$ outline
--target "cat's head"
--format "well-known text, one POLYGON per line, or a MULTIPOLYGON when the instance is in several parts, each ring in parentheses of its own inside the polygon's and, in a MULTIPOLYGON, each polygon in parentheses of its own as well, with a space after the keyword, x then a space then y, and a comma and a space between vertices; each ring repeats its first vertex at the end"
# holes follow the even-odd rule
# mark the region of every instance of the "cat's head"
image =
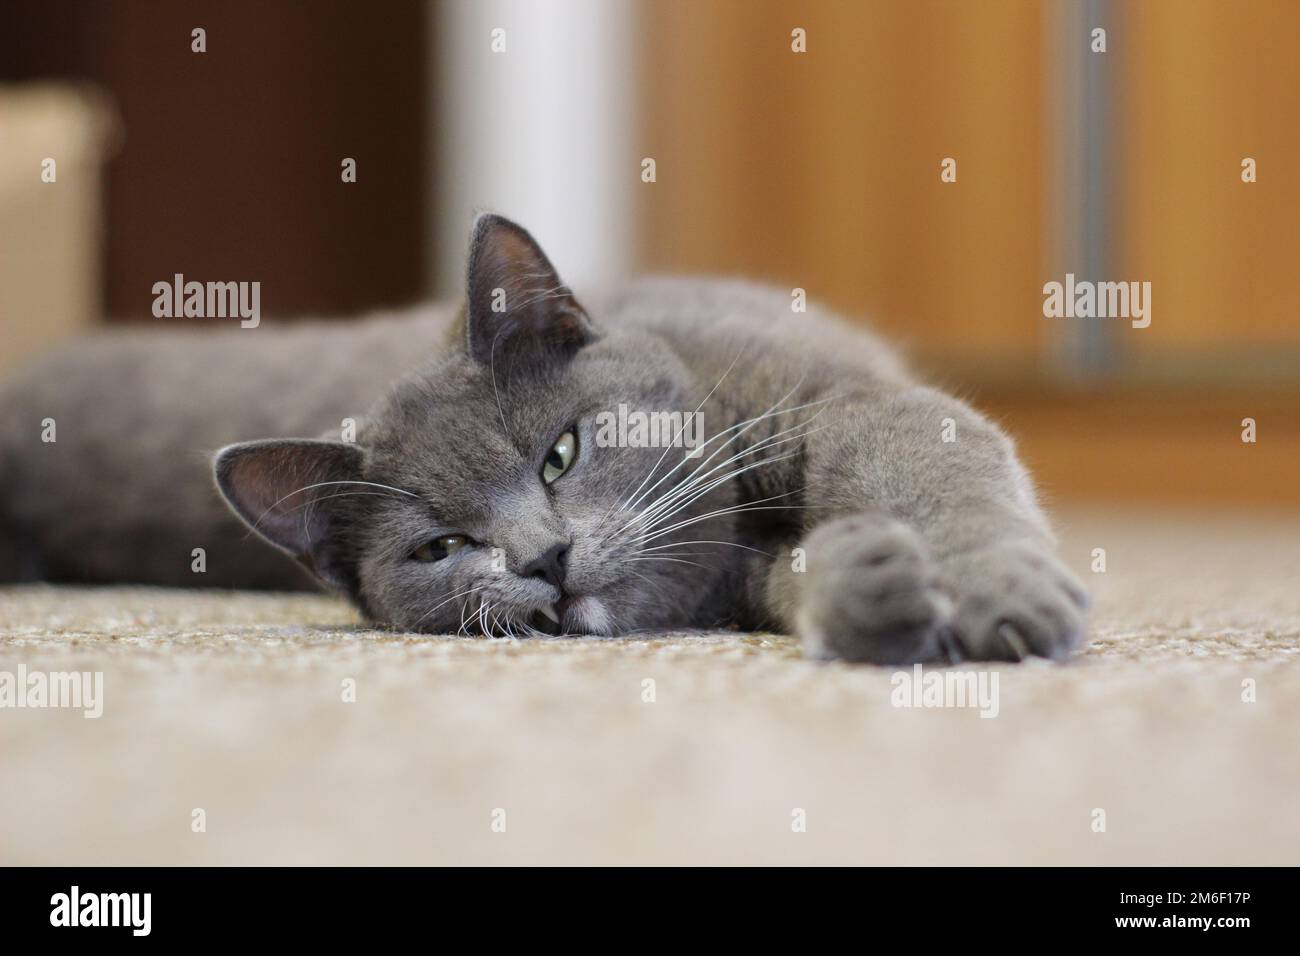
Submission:
POLYGON ((527 231, 503 218, 486 214, 476 221, 471 242, 463 328, 455 346, 400 382, 360 425, 355 442, 277 438, 228 446, 214 461, 218 486, 228 503, 252 529, 352 598, 375 620, 424 632, 613 634, 683 621, 708 592, 725 558, 713 544, 682 545, 683 540, 725 540, 727 515, 674 527, 728 505, 729 484, 694 497, 678 482, 697 467, 682 447, 634 447, 610 438, 609 423, 618 410, 690 412, 704 397, 678 358, 655 336, 599 328, 599 318, 588 315, 527 231))

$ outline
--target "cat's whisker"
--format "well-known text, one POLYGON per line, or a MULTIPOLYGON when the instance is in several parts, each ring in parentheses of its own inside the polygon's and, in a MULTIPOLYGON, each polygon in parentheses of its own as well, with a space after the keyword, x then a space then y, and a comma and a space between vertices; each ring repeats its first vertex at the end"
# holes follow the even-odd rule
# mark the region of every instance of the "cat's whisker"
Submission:
POLYGON ((491 602, 484 613, 484 630, 487 635, 493 637, 502 637, 507 636, 506 631, 499 623, 499 614, 500 602, 491 602))
POLYGON ((493 626, 500 629, 502 635, 513 639, 517 639, 513 626, 514 622, 509 614, 501 614, 499 617, 494 611, 493 618, 493 626))
POLYGON ((805 489, 796 490, 765 498, 730 506, 685 519, 667 527, 652 529, 654 533, 642 533, 634 539, 634 544, 641 545, 664 536, 680 529, 714 517, 751 511, 770 510, 799 510, 823 508, 828 506, 784 504, 766 506, 765 502, 798 494, 805 489))
MULTIPOLYGON (((836 399, 829 398, 807 403, 787 409, 775 410, 770 409, 763 415, 739 424, 747 426, 720 446, 702 463, 676 485, 650 506, 637 515, 615 534, 621 533, 639 521, 647 513, 666 506, 671 503, 674 494, 685 495, 696 482, 705 480, 708 475, 743 456, 783 443, 775 440, 788 433, 811 423, 821 412, 804 421, 788 427, 765 438, 705 472, 701 473, 705 466, 726 447, 738 439, 750 428, 759 422, 777 415, 792 413, 806 408, 825 404, 836 399)), ((673 472, 670 471, 645 493, 648 494, 673 472)), ((690 460, 685 458, 678 468, 690 460)), ((725 429, 718 437, 731 429, 725 429)))
POLYGON ((744 549, 770 558, 775 556, 768 552, 735 542, 718 540, 706 540, 702 539, 665 544, 639 550, 633 553, 637 555, 658 551, 665 548, 694 545, 695 544, 711 544, 729 546, 744 549))
MULTIPOLYGON (((830 400, 823 400, 786 409, 779 408, 800 386, 803 380, 802 376, 794 387, 762 414, 738 423, 720 431, 703 442, 700 447, 702 449, 729 432, 736 431, 735 435, 723 443, 692 471, 692 475, 702 469, 725 448, 733 442, 737 440, 758 423, 776 415, 789 413, 830 400)), ((633 508, 672 474, 693 460, 685 455, 681 461, 656 482, 639 495, 634 492, 635 500, 629 500, 626 506, 633 508)), ((665 455, 672 445, 665 448, 665 455)))
MULTIPOLYGON (((699 415, 706 404, 722 385, 744 353, 748 343, 742 345, 736 355, 718 380, 697 406, 693 414, 699 415)), ((665 448, 660 457, 629 497, 617 510, 626 510, 635 496, 640 492, 646 482, 650 480, 663 462, 672 445, 665 448)), ((597 525, 595 531, 599 531, 611 514, 615 513, 615 509, 611 508, 597 525)), ((685 420, 682 427, 674 438, 674 443, 686 426, 685 420)))
MULTIPOLYGON (((751 511, 772 510, 798 510, 821 507, 822 506, 809 506, 787 505, 763 506, 755 502, 719 510, 690 518, 664 529, 658 530, 652 534, 642 536, 637 543, 644 544, 680 529, 714 517, 751 511)), ((767 501, 797 493, 790 492, 785 494, 770 497, 759 501, 767 501)))
POLYGON ((634 575, 649 584, 653 586, 657 583, 642 573, 632 568, 626 568, 625 570, 629 573, 634 575))
POLYGON ((489 368, 496 402, 502 427, 503 434, 509 434, 495 374, 495 354, 497 342, 502 334, 500 330, 494 338, 489 353, 489 368))
MULTIPOLYGON (((686 551, 680 552, 675 551, 671 552, 662 552, 674 556, 717 556, 712 552, 692 552, 686 551)), ((651 552, 635 551, 637 552, 632 552, 631 557, 640 556, 651 552)), ((671 547, 676 545, 668 545, 664 547, 671 547)))
POLYGON ((695 562, 664 556, 658 556, 656 557, 635 557, 626 559, 630 561, 663 561, 687 564, 707 570, 712 570, 707 566, 695 562))
POLYGON ((458 635, 470 636, 467 629, 469 625, 467 619, 469 607, 469 598, 462 601, 461 621, 460 626, 457 632, 458 635))
MULTIPOLYGON (((724 449, 738 440, 753 427, 766 420, 782 415, 790 414, 804 409, 827 404, 837 399, 838 395, 813 401, 786 408, 781 407, 788 398, 802 385, 802 376, 794 387, 762 414, 740 422, 720 431, 703 442, 700 446, 701 450, 729 432, 737 432, 731 438, 724 442, 696 467, 684 481, 689 481, 690 477, 696 476, 724 449)), ((762 447, 773 439, 805 425, 817 417, 815 414, 811 419, 786 428, 762 439, 746 451, 751 451, 762 447)), ((685 466, 693 460, 685 456, 682 462, 639 497, 633 505, 638 503, 674 471, 685 466)), ((710 472, 716 470, 716 465, 710 472)))
POLYGON ((342 485, 359 485, 378 488, 404 495, 411 497, 420 497, 416 494, 393 486, 380 483, 360 480, 336 480, 332 481, 320 482, 303 486, 283 496, 271 505, 268 510, 272 509, 287 499, 303 492, 323 487, 342 485))
MULTIPOLYGON (((319 502, 336 498, 346 497, 369 496, 389 498, 395 497, 391 493, 353 491, 321 496, 310 499, 303 503, 283 510, 284 515, 289 515, 301 510, 303 514, 303 529, 304 537, 308 537, 308 531, 313 510, 319 502)), ((262 517, 267 516, 267 511, 262 517)))
MULTIPOLYGON (((646 523, 689 495, 688 504, 701 497, 710 490, 737 476, 748 468, 742 469, 713 480, 702 490, 698 487, 713 473, 751 454, 766 450, 788 442, 801 440, 828 426, 811 429, 786 437, 787 433, 811 424, 826 409, 822 408, 808 419, 765 438, 743 451, 739 452, 702 474, 697 470, 644 510, 620 530, 620 532, 639 523, 646 523), (700 491, 694 495, 691 491, 700 491)), ((769 459, 766 463, 782 459, 769 459)))
POLYGON ((510 614, 501 609, 499 602, 490 608, 491 630, 494 636, 501 637, 511 637, 515 636, 510 626, 510 614))
POLYGON ((339 485, 359 485, 378 488, 415 498, 420 496, 402 489, 380 483, 357 480, 337 480, 310 484, 294 490, 276 500, 253 523, 253 527, 257 528, 261 523, 263 519, 285 501, 299 494, 318 488, 339 485))
MULTIPOLYGON (((699 552, 666 552, 659 554, 644 556, 638 556, 629 558, 630 561, 639 561, 654 560, 660 558, 668 558, 677 559, 693 557, 719 557, 716 555, 711 555, 699 552)), ((707 565, 696 565, 704 567, 709 570, 715 570, 717 567, 716 563, 711 563, 707 565)))
POLYGON ((377 492, 365 492, 353 491, 321 496, 284 510, 284 514, 291 514, 300 510, 310 508, 320 501, 329 500, 334 498, 364 496, 369 496, 389 498, 395 497, 393 495, 377 492))
MULTIPOLYGON (((674 515, 703 497, 715 488, 754 468, 792 457, 792 455, 783 455, 752 464, 714 479, 702 487, 690 489, 673 497, 674 506, 667 506, 656 509, 653 515, 645 515, 651 520, 645 521, 640 533, 643 541, 648 533, 660 527, 674 515)), ((749 451, 755 451, 802 438, 822 429, 808 429, 797 435, 777 440, 784 431, 771 436, 749 451)), ((744 452, 732 457, 729 462, 742 457, 749 452, 744 452)), ((627 527, 633 527, 639 522, 633 521, 627 527)))
POLYGON ((567 284, 562 283, 539 293, 517 305, 513 308, 521 309, 538 302, 564 298, 572 294, 567 284))
POLYGON ((650 530, 705 496, 718 487, 753 469, 798 456, 796 453, 764 459, 710 480, 704 485, 693 483, 673 493, 655 507, 644 512, 620 530, 620 533, 634 528, 639 524, 643 530, 650 530))
MULTIPOLYGON (((683 499, 675 499, 666 510, 662 509, 652 516, 650 520, 644 523, 641 531, 642 535, 660 527, 666 522, 717 487, 740 476, 745 473, 756 468, 797 457, 798 451, 786 455, 778 456, 752 463, 711 481, 708 485, 700 489, 694 489, 683 499)), ((634 528, 636 521, 627 527, 634 528)))
POLYGON ((435 605, 424 613, 412 626, 412 628, 416 627, 441 607, 453 600, 482 590, 486 586, 478 586, 461 591, 452 595, 435 605))

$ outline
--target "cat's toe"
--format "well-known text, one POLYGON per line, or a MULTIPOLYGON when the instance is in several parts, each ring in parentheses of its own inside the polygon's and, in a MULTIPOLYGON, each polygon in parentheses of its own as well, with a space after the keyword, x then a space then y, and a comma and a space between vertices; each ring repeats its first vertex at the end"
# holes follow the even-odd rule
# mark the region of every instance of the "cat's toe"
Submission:
POLYGON ((940 633, 952 614, 952 602, 938 586, 937 569, 927 554, 918 536, 908 527, 888 520, 845 519, 815 533, 807 542, 808 574, 796 623, 806 652, 811 657, 888 664, 905 664, 944 657, 940 633))
POLYGON ((1046 549, 1020 543, 989 548, 959 563, 959 571, 949 585, 957 599, 952 625, 953 637, 966 659, 1018 661, 1031 656, 1062 660, 1081 644, 1086 631, 1087 595, 1073 577, 1046 549))

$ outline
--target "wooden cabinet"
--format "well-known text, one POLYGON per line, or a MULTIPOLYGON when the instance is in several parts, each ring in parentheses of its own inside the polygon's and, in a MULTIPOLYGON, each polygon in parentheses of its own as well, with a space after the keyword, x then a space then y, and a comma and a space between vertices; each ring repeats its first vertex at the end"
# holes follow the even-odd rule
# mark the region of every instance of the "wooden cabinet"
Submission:
POLYGON ((645 259, 660 270, 739 273, 797 287, 902 340, 923 366, 1006 421, 1048 487, 1068 500, 1300 503, 1300 158, 1300 4, 1285 0, 1089 4, 910 2, 788 4, 771 0, 646 3, 644 154, 656 157, 659 178, 643 190, 645 259), (1068 271, 1095 281, 1150 281, 1153 322, 1141 330, 1120 319, 1045 319, 1043 285, 1068 271), (1260 442, 1243 455, 1240 420, 1259 416, 1260 442), (1256 159, 1257 182, 1242 182, 1242 160, 1256 159), (941 181, 943 159, 956 160, 956 182, 941 181), (793 29, 806 30, 806 53, 792 51, 793 29), (1096 27, 1105 29, 1105 52, 1094 52, 1096 27))

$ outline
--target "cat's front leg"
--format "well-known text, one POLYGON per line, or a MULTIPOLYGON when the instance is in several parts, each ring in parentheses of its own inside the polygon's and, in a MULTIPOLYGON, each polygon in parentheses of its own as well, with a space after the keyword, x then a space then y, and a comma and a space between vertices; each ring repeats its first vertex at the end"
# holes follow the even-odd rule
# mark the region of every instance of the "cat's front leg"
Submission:
POLYGON ((940 586, 939 570, 920 536, 911 527, 879 511, 841 517, 818 525, 799 543, 788 566, 774 567, 769 586, 773 602, 784 607, 808 655, 821 659, 840 659, 881 664, 899 664, 938 659, 943 655, 943 629, 950 623, 954 604, 940 586))
POLYGON ((1021 660, 1032 655, 1063 660, 1083 641, 1089 598, 1078 581, 1046 544, 1038 540, 1012 538, 951 556, 942 566, 943 588, 954 596, 955 606, 949 629, 953 643, 948 649, 950 660, 1021 660))
POLYGON ((1031 655, 1061 659, 1082 641, 1088 600, 1081 586, 1053 553, 1052 539, 1009 441, 996 428, 958 401, 929 389, 915 388, 886 393, 843 409, 835 427, 809 437, 806 481, 812 521, 792 560, 775 562, 768 579, 768 604, 774 615, 797 633, 810 656, 892 664, 937 660, 1018 660, 1031 655))

